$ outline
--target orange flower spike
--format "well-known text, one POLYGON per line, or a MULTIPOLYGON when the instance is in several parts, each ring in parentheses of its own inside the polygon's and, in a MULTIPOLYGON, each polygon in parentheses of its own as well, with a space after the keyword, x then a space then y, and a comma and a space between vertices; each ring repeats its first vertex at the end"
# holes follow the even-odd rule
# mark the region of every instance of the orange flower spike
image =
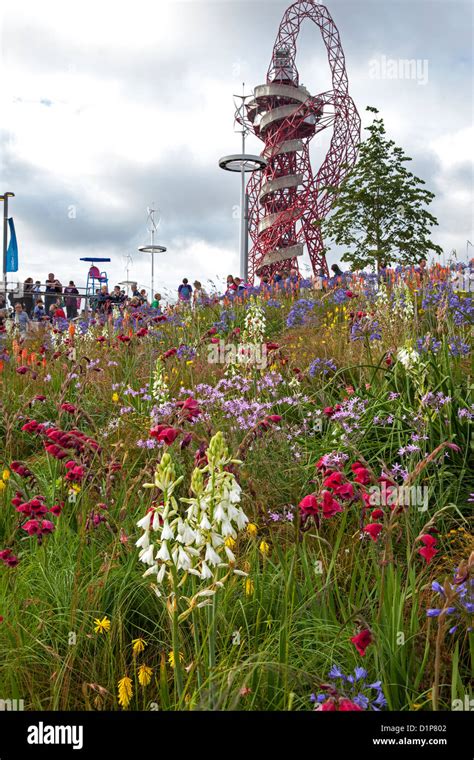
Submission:
POLYGON ((25 348, 23 348, 21 352, 21 357, 23 361, 27 361, 28 354, 28 350, 25 348))
POLYGON ((47 366, 47 362, 46 358, 43 358, 42 361, 42 366, 45 368, 47 366))
POLYGON ((76 328, 73 322, 70 322, 68 329, 68 333, 72 339, 75 334, 76 330, 76 328))

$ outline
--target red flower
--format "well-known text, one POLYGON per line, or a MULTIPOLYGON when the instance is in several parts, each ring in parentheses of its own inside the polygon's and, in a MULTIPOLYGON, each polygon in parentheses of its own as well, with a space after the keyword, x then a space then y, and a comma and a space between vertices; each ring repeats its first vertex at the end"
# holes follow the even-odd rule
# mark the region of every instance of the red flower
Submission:
POLYGON ((36 395, 33 399, 33 401, 36 401, 43 402, 46 400, 46 396, 42 395, 36 395))
POLYGON ((181 430, 174 428, 170 427, 166 427, 165 429, 161 431, 159 435, 156 436, 159 440, 164 441, 167 445, 171 445, 178 436, 180 434, 181 430))
POLYGON ((191 397, 189 397, 184 401, 178 401, 176 405, 182 408, 184 415, 186 419, 191 420, 196 417, 200 415, 201 411, 197 401, 191 397))
POLYGON ((365 629, 355 636, 350 639, 355 646, 358 652, 361 656, 365 656, 366 649, 372 642, 372 636, 369 630, 365 629))
POLYGON ((163 354, 163 359, 169 358, 177 353, 177 349, 176 348, 172 348, 168 350, 163 354))
MULTIPOLYGON (((354 480, 358 483, 365 485, 369 484, 371 480, 370 474, 368 470, 360 464, 356 469, 354 464, 352 465, 352 469, 355 474, 354 480)), ((358 464, 360 463, 355 463, 358 464)))
POLYGON ((212 337, 210 341, 213 344, 218 344, 220 341, 221 340, 217 337, 212 337))
POLYGON ((21 430, 23 431, 30 432, 34 432, 37 430, 38 426, 38 422, 35 420, 30 420, 22 426, 21 430))
POLYGON ((339 502, 333 498, 332 494, 328 491, 322 491, 322 503, 323 517, 327 518, 331 517, 338 512, 344 511, 339 502))
POLYGON ((21 477, 29 478, 34 477, 32 472, 24 465, 20 462, 16 461, 13 461, 10 466, 10 469, 21 477))
POLYGON ((331 699, 323 703, 319 709, 321 711, 336 711, 336 707, 334 701, 331 699))
POLYGON ((84 478, 85 474, 85 467, 81 465, 76 464, 72 459, 66 463, 66 468, 68 471, 66 475, 66 480, 70 482, 80 482, 84 478))
POLYGON ((148 333, 148 329, 144 327, 143 327, 139 329, 136 334, 139 337, 143 337, 147 335, 148 333))
POLYGON ((267 351, 271 351, 275 350, 279 348, 279 344, 278 344, 274 342, 268 342, 267 344, 266 342, 266 347, 267 351))
POLYGON ((49 509, 49 513, 50 512, 56 516, 59 516, 64 506, 64 502, 62 502, 54 505, 49 509))
POLYGON ((339 701, 339 711, 362 711, 362 708, 355 703, 350 700, 346 698, 341 698, 339 701))
POLYGON ((383 510, 379 509, 375 509, 371 514, 371 519, 376 521, 377 520, 383 518, 384 514, 383 510))
POLYGON ((55 458, 60 460, 65 458, 67 456, 67 452, 62 448, 54 444, 45 445, 46 452, 55 458))
POLYGON ((39 534, 41 531, 40 523, 37 519, 33 519, 26 522, 22 527, 30 536, 39 534))
POLYGON ((19 374, 23 375, 27 373, 29 370, 30 369, 26 366, 20 366, 16 368, 16 372, 19 374))
POLYGON ((280 422, 282 418, 281 415, 271 414, 273 415, 268 415, 265 419, 271 422, 276 423, 280 422))
POLYGON ((152 428, 149 433, 152 438, 155 438, 161 440, 159 437, 163 431, 167 429, 168 427, 167 425, 163 424, 159 424, 159 425, 152 428))
POLYGON ((348 289, 345 293, 346 297, 351 298, 355 297, 354 296, 353 292, 349 290, 348 289))
POLYGON ((326 488, 333 488, 342 484, 343 478, 343 474, 340 472, 333 472, 323 480, 323 486, 326 488))
POLYGON ((66 402, 67 403, 62 403, 60 406, 61 410, 65 411, 71 414, 74 414, 77 410, 77 408, 74 404, 66 402))
MULTIPOLYGON (((377 541, 379 535, 383 528, 383 525, 379 523, 369 523, 364 527, 363 531, 369 534, 370 538, 374 541, 377 541)), ((379 512, 381 510, 375 510, 379 512)), ((382 514, 383 516, 383 511, 382 514)))
POLYGON ((352 499, 354 496, 354 489, 351 483, 346 483, 339 486, 334 489, 334 493, 342 499, 345 500, 352 499))
POLYGON ((207 335, 211 336, 216 334, 217 332, 217 327, 215 326, 213 326, 208 330, 207 335))
POLYGON ((418 552, 425 560, 427 564, 429 564, 433 558, 438 552, 439 551, 431 546, 424 546, 424 547, 418 550, 418 552))
POLYGON ((302 499, 299 504, 299 507, 304 516, 318 515, 317 514, 319 510, 319 505, 316 498, 314 494, 309 494, 302 499))
POLYGON ((430 547, 434 547, 437 543, 437 539, 431 535, 429 534, 423 534, 420 538, 419 540, 426 546, 430 547))

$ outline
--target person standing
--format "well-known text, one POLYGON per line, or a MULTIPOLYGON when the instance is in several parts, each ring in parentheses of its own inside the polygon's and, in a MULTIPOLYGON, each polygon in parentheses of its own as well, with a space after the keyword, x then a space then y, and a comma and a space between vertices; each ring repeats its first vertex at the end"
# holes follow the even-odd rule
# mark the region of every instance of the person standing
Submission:
POLYGON ((24 308, 29 318, 31 319, 34 304, 33 300, 33 296, 34 284, 33 279, 30 277, 24 281, 23 290, 23 302, 24 308))
POLYGON ((160 306, 161 294, 159 293, 154 293, 154 298, 151 304, 151 308, 160 310, 160 306))
POLYGON ((199 280, 194 281, 193 304, 194 308, 201 306, 208 303, 209 299, 205 290, 199 280))
POLYGON ((70 280, 68 286, 64 288, 64 298, 66 309, 67 319, 70 320, 77 318, 78 314, 78 301, 79 291, 75 285, 74 281, 70 280))
POLYGON ((193 290, 187 278, 183 278, 182 282, 178 288, 178 299, 182 302, 189 304, 191 299, 192 291, 193 290))
POLYGON ((56 282, 54 273, 49 273, 45 285, 45 309, 47 314, 51 313, 50 312, 50 308, 56 301, 57 294, 56 293, 56 282))
POLYGON ((26 336, 29 326, 30 320, 26 311, 23 311, 23 307, 21 303, 17 302, 15 305, 14 323, 16 328, 22 337, 26 336))
POLYGON ((43 301, 39 297, 35 305, 33 313, 33 318, 35 322, 44 322, 46 317, 46 313, 44 307, 43 301))

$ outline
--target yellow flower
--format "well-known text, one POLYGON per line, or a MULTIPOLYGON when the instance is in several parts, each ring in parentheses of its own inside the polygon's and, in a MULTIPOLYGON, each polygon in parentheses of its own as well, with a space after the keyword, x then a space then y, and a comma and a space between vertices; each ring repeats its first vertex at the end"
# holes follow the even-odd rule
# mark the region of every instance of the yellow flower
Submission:
POLYGON ((115 403, 119 401, 119 396, 117 392, 114 392, 112 395, 112 401, 115 403))
POLYGON ((78 484, 74 483, 70 485, 70 490, 76 493, 80 493, 81 489, 81 486, 78 484))
POLYGON ((264 555, 268 555, 270 550, 270 546, 269 545, 266 541, 262 540, 259 546, 259 548, 260 552, 264 555))
POLYGON ((131 700, 133 694, 132 683, 131 679, 127 675, 118 681, 118 699, 119 703, 123 708, 127 708, 131 700))
MULTIPOLYGON (((169 653, 168 658, 169 663, 172 668, 176 667, 175 666, 175 659, 174 652, 172 649, 169 653)), ((179 658, 180 662, 184 662, 184 657, 183 653, 179 652, 179 658)))
POLYGON ((4 481, 2 480, 0 480, 0 491, 2 491, 6 489, 6 485, 4 481))
POLYGON ((234 547, 236 543, 235 539, 230 536, 228 537, 227 537, 224 543, 227 548, 231 549, 234 547))
POLYGON ((247 532, 251 537, 256 536, 258 532, 258 528, 256 524, 252 523, 248 523, 247 528, 247 532))
POLYGON ((138 680, 141 686, 145 687, 150 683, 153 672, 151 668, 145 664, 141 664, 138 669, 138 680))
POLYGON ((8 469, 4 469, 3 474, 2 472, 2 477, 3 481, 7 481, 10 477, 10 473, 8 469))
POLYGON ((95 632, 101 634, 110 630, 111 622, 105 615, 102 620, 98 618, 94 619, 95 629, 94 627, 95 632))
POLYGON ((247 577, 244 581, 244 586, 246 595, 248 596, 252 596, 254 592, 255 588, 253 580, 247 577))
POLYGON ((134 655, 143 652, 147 644, 142 638, 140 638, 132 640, 132 646, 134 655))
POLYGON ((193 360, 188 360, 187 362, 186 360, 186 365, 188 365, 188 366, 193 364, 193 360))

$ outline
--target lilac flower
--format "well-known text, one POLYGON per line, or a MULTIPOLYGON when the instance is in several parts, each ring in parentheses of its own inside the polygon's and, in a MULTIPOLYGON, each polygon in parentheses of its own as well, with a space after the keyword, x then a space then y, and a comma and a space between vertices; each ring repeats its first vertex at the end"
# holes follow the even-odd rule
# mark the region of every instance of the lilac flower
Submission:
MULTIPOLYGON (((326 687, 326 691, 317 695, 313 693, 310 697, 311 702, 321 704, 330 699, 348 699, 354 703, 363 710, 379 711, 387 705, 380 680, 373 683, 367 683, 366 680, 368 676, 367 671, 361 667, 356 667, 353 674, 345 675, 338 665, 333 665, 328 674, 328 679, 334 682, 326 687)), ((320 688, 325 689, 324 684, 320 688)))
POLYGON ((294 303, 288 315, 286 322, 287 327, 294 327, 298 325, 302 325, 306 323, 309 313, 313 311, 316 302, 306 299, 300 299, 294 303))
POLYGON ((460 337, 454 337, 449 340, 448 345, 451 356, 456 357, 465 356, 470 353, 470 347, 467 343, 463 342, 460 337))
POLYGON ((310 376, 314 378, 317 375, 321 375, 325 376, 331 372, 337 372, 337 367, 333 361, 329 359, 328 360, 324 360, 320 358, 317 358, 310 364, 308 372, 310 376))

